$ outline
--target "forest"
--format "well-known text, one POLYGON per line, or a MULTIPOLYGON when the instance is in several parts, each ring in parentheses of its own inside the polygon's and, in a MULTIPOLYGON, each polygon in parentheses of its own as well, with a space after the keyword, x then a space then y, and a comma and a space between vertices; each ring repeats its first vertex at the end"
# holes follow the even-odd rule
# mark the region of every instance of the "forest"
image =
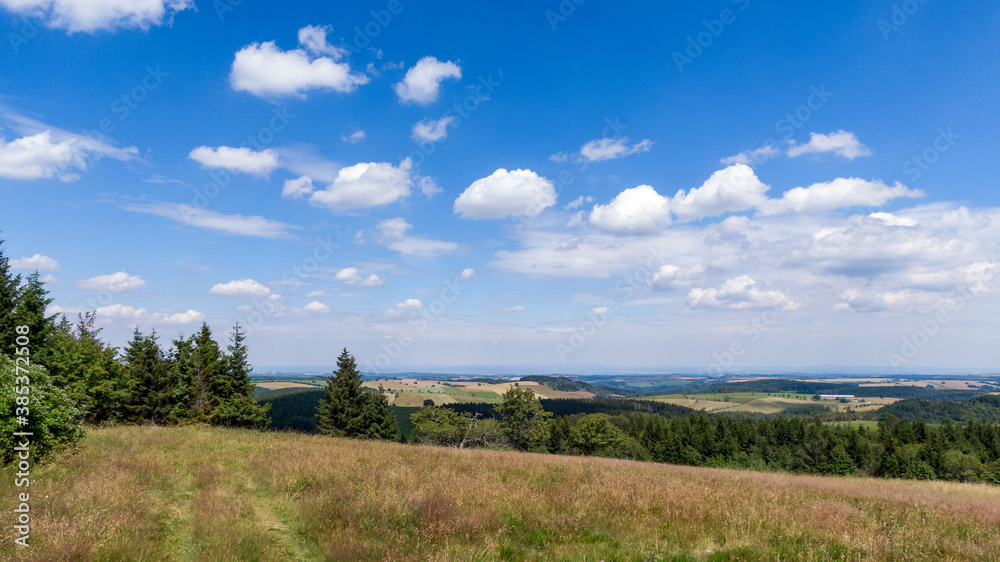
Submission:
POLYGON ((6 390, 0 396, 0 456, 4 464, 12 460, 14 431, 33 432, 32 451, 37 456, 75 443, 83 436, 83 424, 93 425, 115 423, 164 425, 195 424, 265 429, 270 423, 266 407, 255 400, 245 334, 239 325, 233 326, 227 346, 221 346, 206 323, 194 334, 172 340, 170 349, 164 349, 156 332, 143 333, 137 329, 122 352, 101 340, 95 312, 81 313, 73 324, 65 316, 45 315, 51 300, 37 272, 25 277, 11 274, 8 260, 0 249, 0 386, 6 390))

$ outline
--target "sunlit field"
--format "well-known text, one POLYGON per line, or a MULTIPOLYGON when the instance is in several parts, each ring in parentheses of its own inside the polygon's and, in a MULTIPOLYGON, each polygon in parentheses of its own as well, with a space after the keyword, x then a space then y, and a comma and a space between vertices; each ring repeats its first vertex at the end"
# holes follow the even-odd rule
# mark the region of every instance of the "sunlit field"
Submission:
MULTIPOLYGON (((172 428, 120 427, 91 429, 77 453, 60 455, 33 472, 31 550, 4 548, 2 559, 67 560, 496 560, 500 559, 613 560, 651 559, 740 560, 895 560, 906 559, 995 560, 1000 558, 1000 488, 985 485, 797 476, 663 465, 616 460, 480 450, 463 450, 201 427, 172 428)), ((2 494, 8 512, 14 493, 11 474, 3 475, 2 494)), ((3 539, 11 545, 13 532, 8 528, 3 539)))

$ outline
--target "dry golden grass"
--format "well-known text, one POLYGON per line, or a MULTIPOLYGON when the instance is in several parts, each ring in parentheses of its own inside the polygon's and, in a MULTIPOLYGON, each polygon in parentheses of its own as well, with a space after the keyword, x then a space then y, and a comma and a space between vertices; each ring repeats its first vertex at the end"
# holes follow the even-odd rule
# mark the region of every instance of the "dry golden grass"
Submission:
POLYGON ((389 403, 396 406, 405 407, 419 407, 423 405, 424 400, 431 399, 437 407, 438 406, 455 403, 458 401, 455 396, 444 394, 418 393, 409 392, 402 392, 389 403))
POLYGON ((728 412, 754 412, 768 414, 776 414, 788 409, 801 407, 812 403, 798 399, 790 399, 774 397, 768 397, 753 400, 742 404, 739 404, 728 410, 728 412))
MULTIPOLYGON (((91 430, 79 453, 62 456, 33 472, 31 550, 13 548, 11 527, 5 524, 0 559, 54 560, 594 560, 705 559, 720 560, 1000 560, 1000 488, 981 485, 812 477, 671 466, 616 460, 411 446, 291 434, 270 434, 199 427, 179 428, 123 427, 91 430)), ((14 490, 8 469, 0 485, 3 513, 11 513, 14 490)))
POLYGON ((316 389, 322 387, 302 383, 290 382, 265 382, 263 383, 257 383, 256 386, 261 388, 273 390, 291 388, 299 388, 316 389))
POLYGON ((681 398, 656 398, 650 400, 661 402, 682 406, 702 411, 711 412, 731 409, 739 404, 712 400, 687 399, 681 398))

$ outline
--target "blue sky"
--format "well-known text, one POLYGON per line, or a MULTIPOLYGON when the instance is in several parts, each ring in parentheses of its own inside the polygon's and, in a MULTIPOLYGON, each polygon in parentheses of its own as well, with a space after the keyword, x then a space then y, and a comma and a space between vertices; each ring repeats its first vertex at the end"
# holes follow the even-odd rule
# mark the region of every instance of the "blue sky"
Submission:
POLYGON ((729 0, 679 7, 665 3, 519 2, 473 6, 403 0, 344 4, 162 1, 0 0, 0 238, 19 272, 45 274, 57 313, 97 309, 107 340, 122 346, 135 325, 170 338, 190 333, 204 320, 221 334, 238 321, 250 330, 251 360, 260 368, 327 368, 344 346, 371 372, 425 369, 558 372, 691 370, 710 373, 836 365, 905 372, 929 368, 996 372, 999 212, 996 184, 1000 7, 991 2, 846 2, 815 5, 729 0))

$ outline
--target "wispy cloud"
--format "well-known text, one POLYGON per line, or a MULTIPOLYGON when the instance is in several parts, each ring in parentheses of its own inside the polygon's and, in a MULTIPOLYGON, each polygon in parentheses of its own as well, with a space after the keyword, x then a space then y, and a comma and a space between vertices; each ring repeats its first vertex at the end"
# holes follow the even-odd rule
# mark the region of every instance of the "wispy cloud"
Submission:
POLYGON ((185 225, 235 235, 277 239, 288 239, 295 237, 290 231, 298 227, 259 216, 246 216, 239 214, 225 214, 184 204, 161 202, 145 204, 128 204, 121 207, 125 210, 164 217, 185 225))

